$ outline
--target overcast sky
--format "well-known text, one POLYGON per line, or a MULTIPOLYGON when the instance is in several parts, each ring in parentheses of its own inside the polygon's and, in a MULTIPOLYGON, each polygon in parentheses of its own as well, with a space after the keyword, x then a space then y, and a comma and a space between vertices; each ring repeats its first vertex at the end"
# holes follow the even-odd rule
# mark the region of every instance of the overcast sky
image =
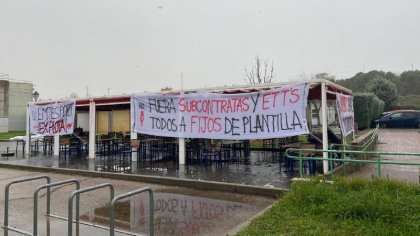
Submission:
POLYGON ((192 0, 188 1, 104 0, 0 0, 0 73, 10 74, 10 79, 32 81, 43 99, 68 97, 73 91, 80 97, 85 97, 87 88, 92 96, 103 96, 109 91, 111 95, 147 91, 156 91, 165 86, 180 88, 180 73, 184 74, 184 88, 194 88, 238 84, 244 84, 244 67, 252 68, 256 55, 274 61, 276 81, 297 80, 299 76, 327 72, 339 78, 351 77, 358 72, 376 69, 399 73, 412 67, 420 69, 420 1, 368 1, 364 0, 340 1, 300 1, 192 0))

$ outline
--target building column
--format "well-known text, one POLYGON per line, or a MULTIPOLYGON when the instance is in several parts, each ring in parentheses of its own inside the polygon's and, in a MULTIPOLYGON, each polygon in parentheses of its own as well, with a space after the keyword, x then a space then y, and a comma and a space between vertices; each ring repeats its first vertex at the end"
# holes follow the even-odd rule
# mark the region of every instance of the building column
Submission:
MULTIPOLYGON (((327 96, 326 92, 327 92, 325 80, 322 80, 321 87, 321 102, 322 122, 322 131, 323 151, 328 150, 328 137, 327 116, 327 96)), ((324 174, 328 174, 328 160, 324 160, 323 163, 323 170, 324 174)), ((327 152, 323 152, 323 158, 326 159, 328 158, 328 154, 327 152)))
POLYGON ((90 101, 89 112, 89 157, 90 159, 94 159, 95 157, 95 153, 96 133, 96 105, 94 101, 92 100, 90 101))
POLYGON ((54 156, 58 156, 59 154, 59 142, 60 136, 58 135, 54 135, 54 139, 53 154, 54 156))
POLYGON ((179 138, 179 165, 185 165, 185 138, 179 138))
MULTIPOLYGON (((135 148, 133 148, 132 151, 132 161, 137 161, 138 159, 138 151, 137 153, 135 148)), ((131 132, 130 137, 131 140, 136 140, 138 138, 138 134, 135 132, 131 132)))
MULTIPOLYGON (((179 144, 178 142, 179 148, 179 154, 178 152, 179 157, 179 161, 180 169, 184 164, 185 166, 185 155, 186 157, 185 148, 185 138, 179 138, 179 144)), ((183 73, 181 73, 181 88, 180 95, 184 95, 183 78, 183 73)))

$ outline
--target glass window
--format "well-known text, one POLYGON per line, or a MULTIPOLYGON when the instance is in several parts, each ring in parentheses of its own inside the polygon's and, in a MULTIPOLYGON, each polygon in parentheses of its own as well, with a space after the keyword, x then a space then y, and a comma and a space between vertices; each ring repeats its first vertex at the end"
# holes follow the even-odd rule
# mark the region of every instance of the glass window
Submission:
POLYGON ((405 114, 404 112, 404 117, 407 118, 414 118, 418 115, 414 112, 406 112, 405 114))
POLYGON ((392 114, 391 117, 392 119, 397 118, 401 118, 403 115, 403 113, 394 113, 396 114, 392 114))

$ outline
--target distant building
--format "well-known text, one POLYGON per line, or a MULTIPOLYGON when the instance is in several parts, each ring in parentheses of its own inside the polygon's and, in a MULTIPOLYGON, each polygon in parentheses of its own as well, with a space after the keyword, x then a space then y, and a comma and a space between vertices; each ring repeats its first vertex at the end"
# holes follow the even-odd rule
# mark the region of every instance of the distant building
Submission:
POLYGON ((31 82, 17 81, 12 81, 8 79, 0 79, 0 132, 17 131, 26 130, 26 118, 27 104, 32 101, 33 85, 31 82))

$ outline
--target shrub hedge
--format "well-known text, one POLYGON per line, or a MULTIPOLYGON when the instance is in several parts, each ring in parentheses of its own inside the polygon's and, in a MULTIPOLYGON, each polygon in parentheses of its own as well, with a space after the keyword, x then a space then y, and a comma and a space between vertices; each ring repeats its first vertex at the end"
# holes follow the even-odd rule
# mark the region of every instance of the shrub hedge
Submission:
POLYGON ((408 96, 400 96, 395 103, 391 106, 391 110, 404 109, 411 109, 420 110, 420 95, 410 95, 408 96))
POLYGON ((354 108, 355 122, 357 122, 359 129, 363 129, 369 127, 372 120, 377 118, 383 113, 384 109, 384 102, 378 98, 375 94, 371 93, 356 93, 354 96, 354 108))

